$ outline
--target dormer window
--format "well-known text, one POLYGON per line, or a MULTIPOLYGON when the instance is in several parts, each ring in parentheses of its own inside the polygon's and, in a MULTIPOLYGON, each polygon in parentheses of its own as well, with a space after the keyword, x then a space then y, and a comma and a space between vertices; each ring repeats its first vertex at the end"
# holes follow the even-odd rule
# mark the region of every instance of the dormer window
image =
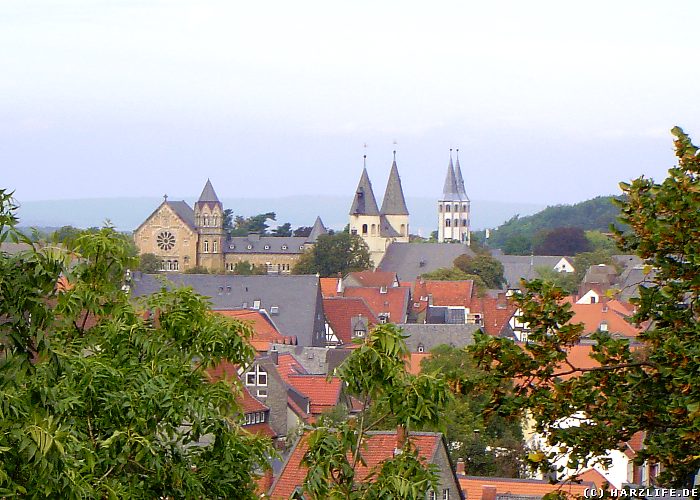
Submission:
POLYGON ((266 250, 270 250, 270 245, 265 245, 264 248, 266 250))
POLYGON ((419 353, 423 353, 425 352, 425 348, 423 344, 421 343, 422 344, 418 344, 417 348, 417 352, 419 353))
POLYGON ((282 250, 287 250, 288 248, 288 246, 286 245, 282 245, 282 250))
POLYGON ((599 330, 602 332, 607 332, 608 330, 608 323, 605 321, 604 321, 600 323, 599 330))
POLYGON ((380 293, 382 294, 386 294, 387 292, 387 287, 385 286, 381 286, 380 289, 380 293))
POLYGON ((233 250, 234 248, 235 250, 235 246, 234 244, 230 244, 229 247, 229 249, 233 250))
POLYGON ((303 251, 304 250, 304 246, 302 245, 300 245, 299 249, 303 251))
POLYGON ((253 245, 252 244, 248 244, 247 247, 248 250, 252 250, 253 249, 253 245))

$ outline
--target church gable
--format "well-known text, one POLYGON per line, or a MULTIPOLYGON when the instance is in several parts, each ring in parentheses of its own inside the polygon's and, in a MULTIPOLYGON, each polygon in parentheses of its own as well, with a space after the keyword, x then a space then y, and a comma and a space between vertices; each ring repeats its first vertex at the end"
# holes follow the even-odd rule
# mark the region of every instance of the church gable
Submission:
POLYGON ((169 202, 165 201, 158 207, 134 233, 134 240, 140 254, 151 253, 164 259, 163 263, 174 262, 178 264, 163 267, 169 270, 183 270, 194 264, 196 257, 197 234, 193 226, 193 216, 189 216, 192 209, 184 202, 169 202))

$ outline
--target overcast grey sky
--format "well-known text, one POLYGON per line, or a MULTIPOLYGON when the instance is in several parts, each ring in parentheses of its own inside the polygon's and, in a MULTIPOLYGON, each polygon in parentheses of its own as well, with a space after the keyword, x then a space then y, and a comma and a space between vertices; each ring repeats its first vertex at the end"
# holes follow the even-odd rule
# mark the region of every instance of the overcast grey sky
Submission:
POLYGON ((2 0, 0 14, 0 186, 15 189, 19 200, 115 196, 190 195, 199 193, 208 176, 223 198, 322 193, 352 196, 361 171, 363 152, 378 198, 384 190, 394 146, 406 195, 437 197, 441 191, 450 147, 459 147, 468 193, 472 199, 515 200, 548 204, 579 201, 600 194, 617 193, 617 182, 644 174, 660 179, 674 162, 670 127, 680 125, 700 143, 700 66, 698 62, 700 1, 657 1, 367 1, 114 1, 2 0))

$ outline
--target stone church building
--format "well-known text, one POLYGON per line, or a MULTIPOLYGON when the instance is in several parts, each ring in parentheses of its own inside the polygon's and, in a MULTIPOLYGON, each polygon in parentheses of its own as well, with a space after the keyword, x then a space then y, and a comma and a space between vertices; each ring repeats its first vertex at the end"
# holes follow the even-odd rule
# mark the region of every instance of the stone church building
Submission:
POLYGON ((229 237, 224 229, 224 209, 211 183, 208 179, 194 209, 184 201, 170 201, 165 198, 161 205, 134 231, 134 240, 140 254, 151 253, 160 258, 162 271, 185 271, 199 265, 213 272, 233 271, 236 264, 245 261, 258 267, 263 265, 269 274, 289 274, 301 255, 314 244, 319 235, 328 233, 318 217, 308 237, 272 237, 253 233, 243 237, 229 237))
POLYGON ((406 205, 396 161, 396 154, 394 150, 394 159, 391 167, 388 181, 381 208, 379 210, 366 167, 366 160, 350 210, 350 219, 349 226, 351 233, 360 235, 368 246, 372 260, 376 267, 382 259, 389 245, 394 242, 409 243, 409 213, 406 205))
POLYGON ((452 156, 452 150, 450 150, 450 158, 443 190, 443 196, 438 202, 438 242, 458 242, 470 245, 470 200, 466 193, 459 160, 459 149, 457 152, 456 165, 453 165, 452 156))

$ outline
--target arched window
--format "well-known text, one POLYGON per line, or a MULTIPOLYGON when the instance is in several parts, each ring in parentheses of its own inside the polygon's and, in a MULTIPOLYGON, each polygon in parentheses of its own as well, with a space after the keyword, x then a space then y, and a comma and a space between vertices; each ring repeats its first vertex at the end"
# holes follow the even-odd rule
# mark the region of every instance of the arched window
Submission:
POLYGON ((363 235, 367 235, 368 231, 368 226, 367 224, 363 224, 362 227, 362 233, 363 235))
POLYGON ((462 224, 463 227, 467 227, 468 226, 468 222, 467 219, 463 219, 462 224))
POLYGON ((445 221, 445 225, 446 227, 450 227, 451 225, 451 219, 446 219, 445 221))
POLYGON ((204 215, 203 218, 203 226, 208 226, 209 220, 208 216, 206 215, 204 215))
POLYGON ((463 210, 465 213, 468 209, 467 210, 467 206, 465 203, 463 206, 463 210))
POLYGON ((406 226, 405 224, 401 224, 400 232, 402 236, 406 236, 406 226))
POLYGON ((178 271, 179 269, 179 264, 178 260, 174 260, 172 263, 172 267, 174 271, 178 271))
POLYGON ((216 253, 218 252, 218 241, 214 240, 216 241, 213 241, 213 252, 216 253))
POLYGON ((459 225, 459 219, 454 219, 454 227, 458 227, 459 225))
POLYGON ((372 224, 371 227, 371 235, 374 236, 376 235, 376 224, 372 224))
POLYGON ((208 253, 209 251, 209 242, 208 240, 204 240, 203 245, 203 252, 208 253))
POLYGON ((450 212, 451 210, 451 205, 447 204, 446 206, 445 204, 445 212, 450 212))

